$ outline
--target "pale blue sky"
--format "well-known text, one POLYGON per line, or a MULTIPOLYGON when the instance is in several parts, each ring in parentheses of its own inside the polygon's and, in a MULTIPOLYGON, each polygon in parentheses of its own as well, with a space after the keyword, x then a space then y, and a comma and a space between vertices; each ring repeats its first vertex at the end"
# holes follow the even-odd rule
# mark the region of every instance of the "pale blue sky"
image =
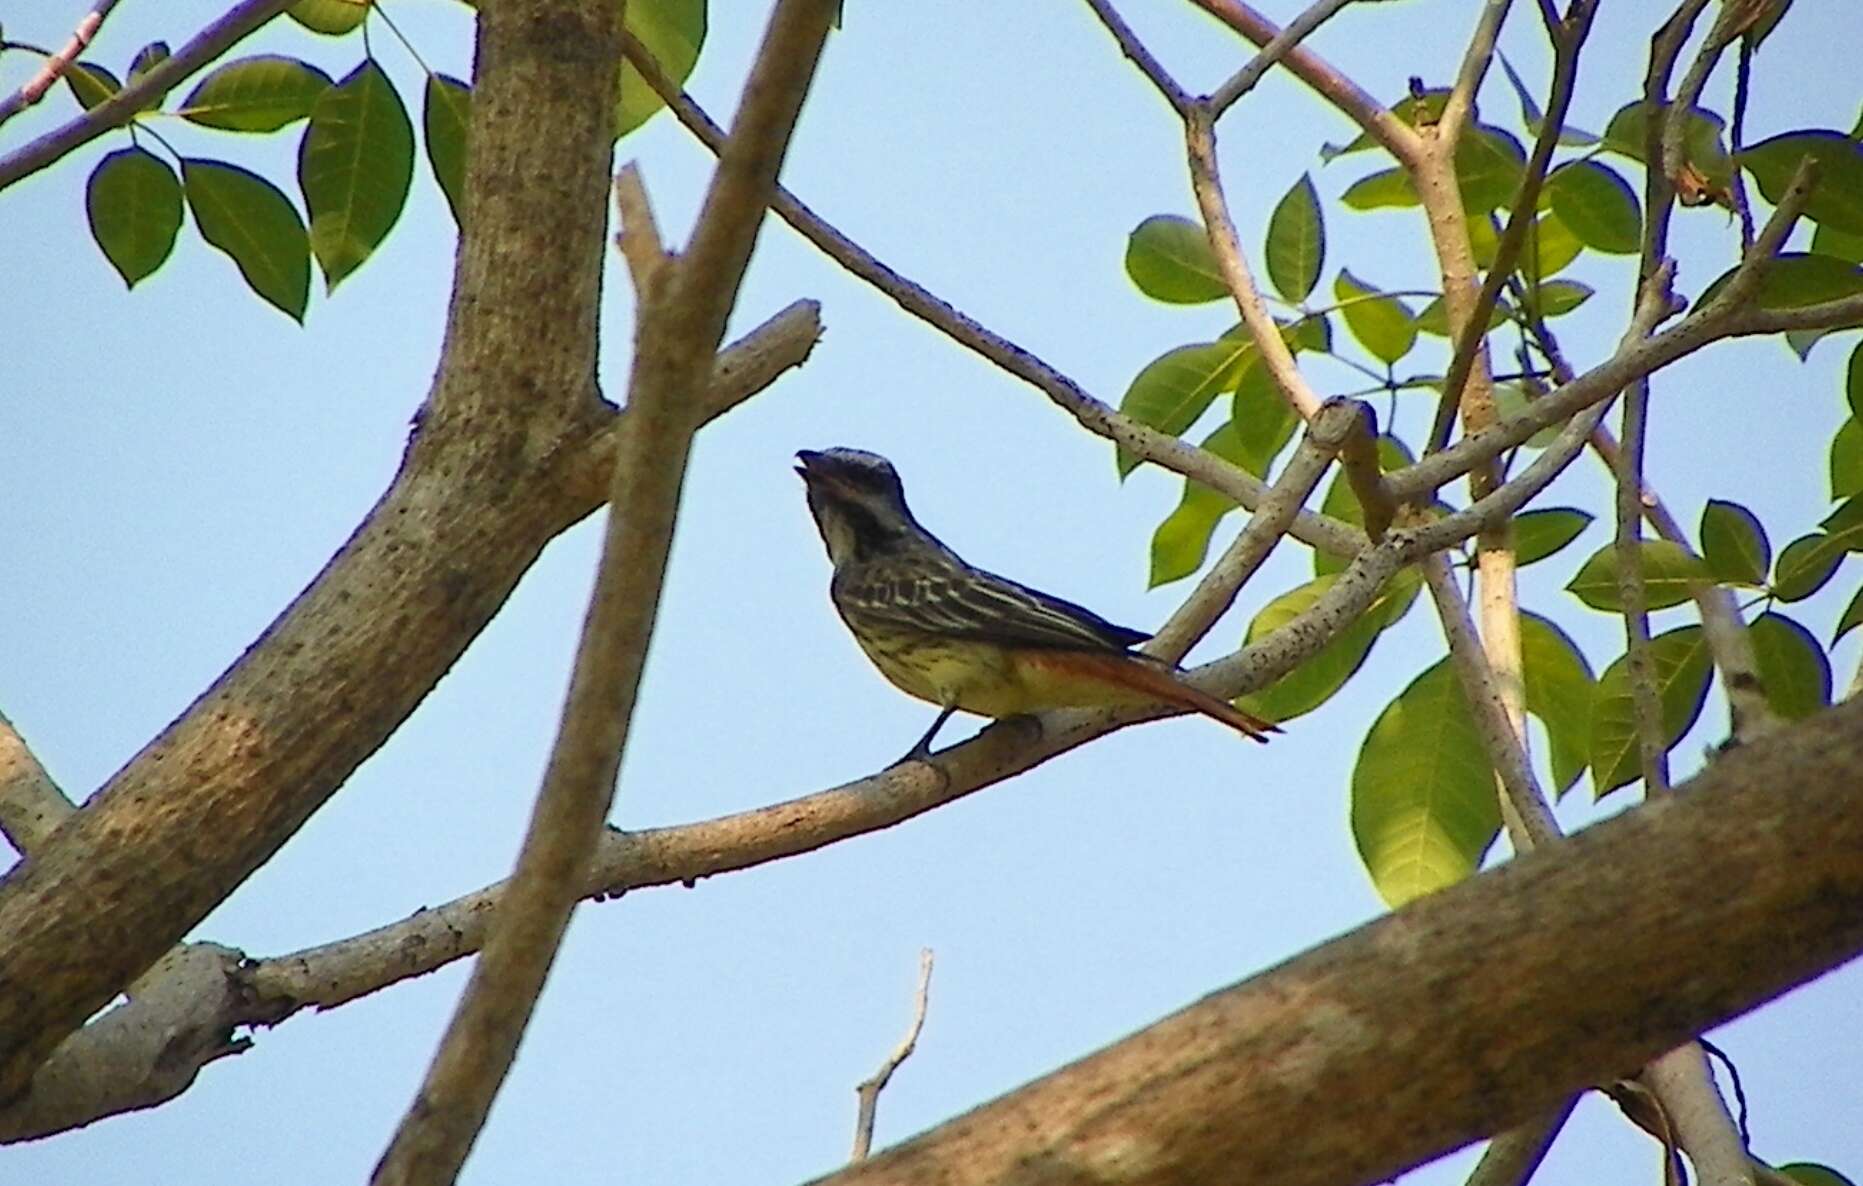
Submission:
MULTIPOLYGON (((1420 604, 1343 694, 1262 749, 1198 719, 1132 729, 920 820, 776 866, 584 908, 465 1181, 793 1182, 838 1166, 851 1136, 854 1088, 900 1036, 922 945, 938 952, 928 1026, 880 1104, 879 1143, 895 1142, 1382 912, 1346 830, 1346 788, 1356 748, 1383 704, 1442 651, 1437 624, 1420 604)), ((230 264, 186 228, 174 260, 130 294, 89 241, 81 207, 85 176, 118 133, 5 193, 7 366, 0 380, 1 705, 70 794, 88 795, 230 663, 324 562, 389 480, 435 364, 453 247, 452 223, 423 166, 406 214, 382 250, 299 326, 249 295, 230 264)), ((1144 589, 1150 531, 1177 501, 1177 481, 1149 471, 1117 484, 1110 451, 1032 391, 944 342, 773 223, 762 241, 732 325, 743 330, 799 296, 820 299, 828 332, 807 366, 703 433, 615 817, 624 826, 683 822, 784 798, 865 774, 895 757, 930 718, 871 671, 826 605, 827 566, 788 462, 794 449, 857 444, 895 459, 922 519, 970 558, 1144 628, 1160 623, 1186 588, 1144 589)), ((848 6, 799 129, 785 177, 816 208, 881 257, 1110 399, 1157 353, 1227 328, 1224 307, 1164 308, 1133 291, 1120 268, 1126 233, 1148 214, 1191 212, 1175 120, 1079 3, 848 6)), ((392 742, 199 932, 263 956, 345 936, 507 873, 552 734, 599 537, 592 521, 554 543, 491 627, 392 742)), ((354 1181, 366 1176, 417 1084, 464 977, 459 965, 326 1015, 294 1018, 164 1108, 0 1153, 0 1179, 57 1186, 121 1182, 354 1181)), ((1824 448, 1845 410, 1838 384, 1848 343, 1827 342, 1802 366, 1775 342, 1716 349, 1658 381, 1650 459, 1653 480, 1688 525, 1711 495, 1748 501, 1784 544, 1828 512, 1824 448)), ((1860 973, 1849 969, 1716 1033, 1744 1071, 1757 1152, 1863 1169, 1860 973)), ((1365 155, 1321 167, 1314 150, 1351 127, 1278 76, 1225 119, 1222 159, 1245 244, 1256 250, 1272 203, 1306 170, 1329 199, 1375 164, 1365 155)), ((1761 55, 1749 137, 1803 125, 1849 127, 1857 110, 1853 23, 1838 5, 1799 5, 1761 55)), ((1475 5, 1418 0, 1348 11, 1314 43, 1378 96, 1449 78, 1475 5)), ((1547 1185, 1654 1181, 1658 1151, 1607 1104, 1588 1099, 1541 1171, 1547 1185)), ((1346 216, 1332 205, 1326 285, 1339 266, 1392 288, 1427 284, 1428 256, 1414 212, 1346 216)), ((1653 5, 1604 4, 1572 119, 1595 131, 1637 89, 1653 5)), ((1244 59, 1240 42, 1186 4, 1132 0, 1126 14, 1188 87, 1211 89, 1244 59)), ((710 159, 662 116, 618 148, 639 161, 669 234, 688 226, 710 159)), ((1559 590, 1607 531, 1596 524, 1571 552, 1526 574, 1525 602, 1564 621, 1600 670, 1621 648, 1619 626, 1559 590)), ((767 7, 725 0, 690 88, 721 119, 729 112, 767 7)), ((95 50, 114 69, 155 36, 179 44, 217 7, 130 1, 113 14, 95 50)), ((1614 341, 1633 264, 1623 257, 1578 267, 1601 295, 1561 327, 1581 365, 1614 341)), ((384 0, 432 64, 463 75, 470 55, 466 9, 384 0)), ((291 176, 297 133, 245 140, 180 125, 163 131, 187 154, 229 156, 283 182, 291 176)), ((1723 268, 1733 231, 1720 213, 1679 217, 1684 290, 1697 291, 1723 268)), ((1235 645, 1251 611, 1310 572, 1304 549, 1274 559, 1199 655, 1235 645)), ((305 55, 340 75, 362 50, 278 23, 241 48, 305 55)), ((619 398, 630 342, 628 288, 611 267, 602 372, 619 398)), ((1502 44, 1535 88, 1548 70, 1532 5, 1519 4, 1502 44)), ((4 15, 10 38, 58 42, 79 6, 36 4, 4 15)), ((1857 579, 1852 569, 1794 613, 1825 638, 1857 579)), ((1606 509, 1597 465, 1583 460, 1547 499, 1606 509)), ((71 114, 63 93, 0 131, 0 152, 71 114)), ((1725 732, 1718 697, 1676 757, 1684 772, 1725 732)), ((398 44, 377 32, 379 58, 413 96, 419 76, 398 44)), ((1488 118, 1513 124, 1515 103, 1497 72, 1484 96, 1488 118)), ((1362 387, 1353 372, 1321 363, 1310 372, 1323 391, 1362 387)), ((1472 1152, 1406 1180, 1459 1183, 1472 1152)), ((1598 815, 1575 794, 1559 813, 1570 828, 1598 815)), ((1840 688, 1859 659, 1854 638, 1835 652, 1840 688)), ((0 84, 17 86, 29 63, 8 54, 0 84)))

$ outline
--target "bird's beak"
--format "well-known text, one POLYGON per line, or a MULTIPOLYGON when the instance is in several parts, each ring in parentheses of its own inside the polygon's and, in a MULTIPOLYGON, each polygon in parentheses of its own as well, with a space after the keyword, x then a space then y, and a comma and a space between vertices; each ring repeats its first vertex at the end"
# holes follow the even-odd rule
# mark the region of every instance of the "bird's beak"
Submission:
POLYGON ((815 480, 821 476, 820 464, 824 456, 818 452, 803 450, 795 454, 800 464, 796 468, 796 472, 807 482, 815 480))

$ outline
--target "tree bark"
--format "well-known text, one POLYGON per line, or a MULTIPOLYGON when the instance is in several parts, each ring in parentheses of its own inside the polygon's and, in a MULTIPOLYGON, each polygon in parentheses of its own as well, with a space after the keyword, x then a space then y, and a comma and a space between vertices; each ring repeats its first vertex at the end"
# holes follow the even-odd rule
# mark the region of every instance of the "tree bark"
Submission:
POLYGON ((1575 1090, 1617 1077, 1699 1033, 1830 969, 1863 951, 1863 702, 1853 702, 1723 757, 1672 795, 1428 898, 1212 996, 1111 1047, 827 1180, 835 1185, 983 1183, 1036 1186, 1248 1181, 1337 1186, 1386 1180, 1430 1158, 1552 1108, 1575 1090))

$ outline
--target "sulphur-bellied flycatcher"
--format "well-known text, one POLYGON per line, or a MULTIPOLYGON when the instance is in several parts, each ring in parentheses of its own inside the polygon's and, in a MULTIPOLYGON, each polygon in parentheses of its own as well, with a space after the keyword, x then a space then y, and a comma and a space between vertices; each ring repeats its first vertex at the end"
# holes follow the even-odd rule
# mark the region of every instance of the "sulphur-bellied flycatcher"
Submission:
POLYGON ((798 454, 808 502, 832 562, 831 600, 860 646, 885 677, 906 693, 937 705, 943 710, 903 761, 927 756, 934 735, 957 709, 997 719, 1056 708, 1163 704, 1213 717, 1258 742, 1276 727, 1184 682, 1170 664, 1130 649, 1150 636, 1113 624, 1084 608, 974 567, 929 533, 908 510, 900 478, 887 459, 866 451, 836 448, 798 454))

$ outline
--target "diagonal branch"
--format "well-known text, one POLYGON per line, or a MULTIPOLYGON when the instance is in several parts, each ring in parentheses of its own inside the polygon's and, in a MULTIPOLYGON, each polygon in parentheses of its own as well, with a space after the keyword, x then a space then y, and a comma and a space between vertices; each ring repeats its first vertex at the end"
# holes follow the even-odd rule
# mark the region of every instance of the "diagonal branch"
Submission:
POLYGON ((1150 81, 1180 117, 1187 117, 1193 102, 1191 98, 1143 43, 1108 0, 1085 0, 1089 7, 1120 46, 1122 52, 1150 81))
POLYGON ((0 158, 0 190, 54 162, 77 147, 126 122, 175 87, 292 5, 295 0, 240 0, 170 56, 105 100, 68 122, 0 158))
POLYGON ((0 832, 21 855, 31 851, 47 838, 58 825, 75 813, 76 809, 59 789, 10 720, 0 713, 0 832))
POLYGON ((1252 90, 1267 73, 1323 24, 1355 0, 1315 0, 1270 40, 1242 67, 1207 98, 1206 103, 1212 120, 1218 119, 1237 101, 1252 90))
POLYGON ((67 43, 57 51, 48 55, 40 70, 13 94, 0 101, 0 125, 41 100, 46 91, 58 81, 89 45, 118 0, 95 0, 92 6, 79 21, 67 43))

